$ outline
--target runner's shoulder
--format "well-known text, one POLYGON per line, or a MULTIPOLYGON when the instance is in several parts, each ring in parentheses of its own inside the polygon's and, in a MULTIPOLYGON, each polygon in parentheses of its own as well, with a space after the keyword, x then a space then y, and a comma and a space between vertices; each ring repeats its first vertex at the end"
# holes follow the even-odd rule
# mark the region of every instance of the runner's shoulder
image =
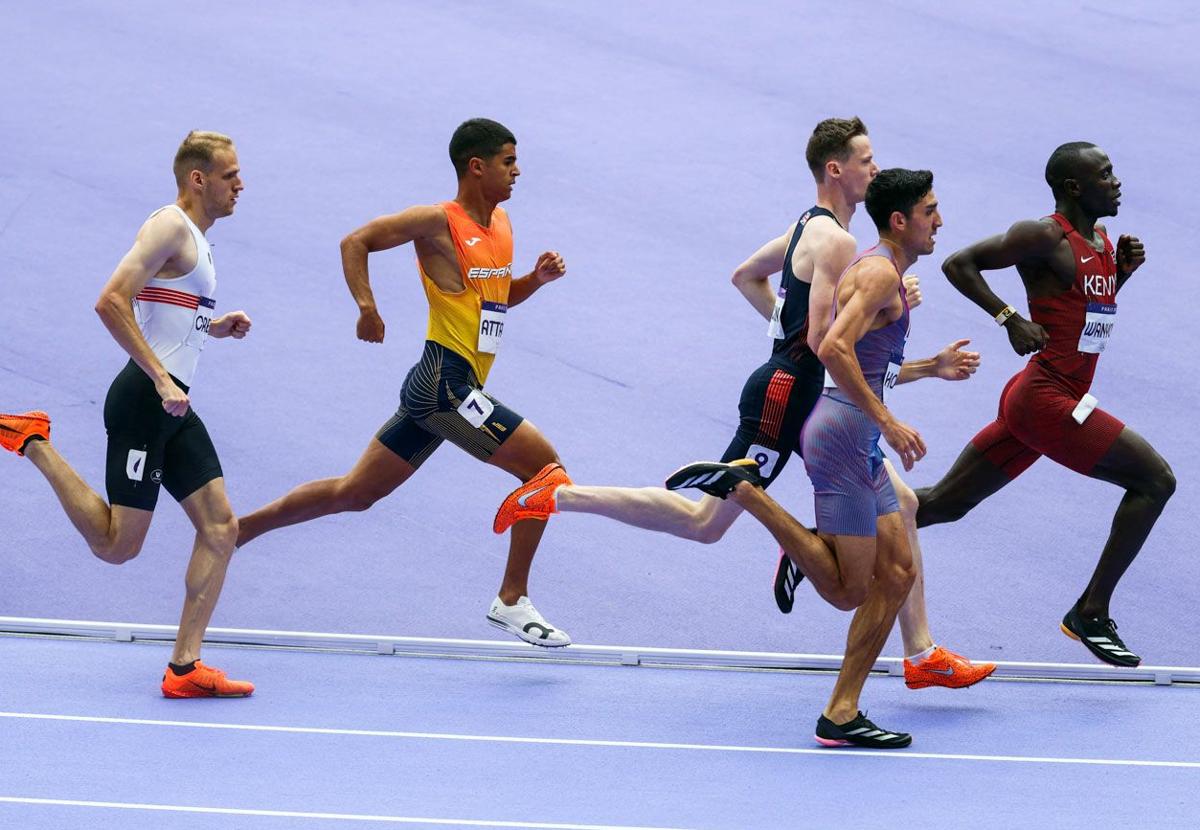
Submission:
POLYGON ((191 233, 187 223, 179 211, 163 208, 150 215, 142 225, 137 234, 136 241, 141 245, 158 250, 181 250, 186 242, 191 241, 191 233))
POLYGON ((443 204, 424 204, 411 206, 384 218, 396 231, 401 232, 413 239, 435 239, 449 236, 449 221, 446 208, 443 204))
POLYGON ((885 256, 866 256, 859 260, 851 269, 854 273, 855 285, 860 288, 872 287, 877 288, 888 287, 889 289, 895 285, 900 276, 895 264, 885 256))
POLYGON ((805 227, 805 232, 802 238, 810 241, 811 246, 814 251, 818 249, 839 250, 849 248, 852 252, 856 247, 856 239, 832 217, 824 215, 818 215, 809 219, 805 227))
POLYGON ((1014 258, 1018 261, 1046 259, 1052 256, 1067 237, 1064 231, 1050 216, 1038 219, 1026 219, 1015 222, 1002 234, 986 239, 977 244, 995 248, 995 252, 1007 258, 1014 258))

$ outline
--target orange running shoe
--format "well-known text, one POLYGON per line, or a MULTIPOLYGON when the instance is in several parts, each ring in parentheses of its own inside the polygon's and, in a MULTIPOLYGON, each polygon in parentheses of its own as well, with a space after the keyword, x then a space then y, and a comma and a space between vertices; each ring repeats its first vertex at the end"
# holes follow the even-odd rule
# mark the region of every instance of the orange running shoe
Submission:
POLYGON ((518 521, 529 519, 546 521, 550 514, 557 512, 554 494, 559 486, 573 484, 562 465, 553 462, 541 469, 535 476, 508 495, 499 508, 494 520, 493 529, 496 534, 502 534, 518 521))
POLYGON ((32 438, 39 437, 48 441, 50 434, 50 418, 44 411, 31 411, 19 414, 0 414, 0 446, 23 457, 25 447, 32 438))
POLYGON ((246 697, 252 694, 255 687, 251 682, 229 680, 223 671, 205 665, 197 659, 193 670, 182 676, 178 675, 168 666, 163 677, 162 688, 163 697, 171 698, 224 697, 246 697))
POLYGON ((993 663, 975 664, 963 657, 939 646, 926 658, 915 664, 908 659, 904 660, 904 674, 907 687, 911 689, 939 686, 950 688, 964 688, 974 685, 992 674, 997 666, 993 663))

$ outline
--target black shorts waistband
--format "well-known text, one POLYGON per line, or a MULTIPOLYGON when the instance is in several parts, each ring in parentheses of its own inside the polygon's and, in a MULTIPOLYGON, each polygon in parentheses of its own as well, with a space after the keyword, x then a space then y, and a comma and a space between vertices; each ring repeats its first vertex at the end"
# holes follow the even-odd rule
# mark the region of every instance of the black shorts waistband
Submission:
MULTIPOLYGON (((127 381, 130 374, 140 375, 147 383, 153 386, 153 381, 131 357, 122 369, 118 374, 118 377, 124 376, 127 381)), ((190 392, 189 386, 183 383, 173 375, 168 375, 172 380, 185 394, 190 392)))

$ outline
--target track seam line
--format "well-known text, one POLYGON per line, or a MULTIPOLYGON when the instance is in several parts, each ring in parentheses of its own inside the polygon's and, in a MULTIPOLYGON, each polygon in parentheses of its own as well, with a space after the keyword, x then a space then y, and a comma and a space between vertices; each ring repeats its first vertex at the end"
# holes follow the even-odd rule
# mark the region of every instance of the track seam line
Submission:
POLYGON ((1008 763, 1058 764, 1171 768, 1200 770, 1200 761, 1181 761, 942 753, 861 749, 837 750, 810 748, 685 743, 463 734, 450 733, 225 723, 14 712, 0 712, 0 718, 104 724, 242 731, 285 734, 394 738, 403 739, 613 748, 824 756, 829 757, 880 757, 916 760, 939 760, 1008 763))

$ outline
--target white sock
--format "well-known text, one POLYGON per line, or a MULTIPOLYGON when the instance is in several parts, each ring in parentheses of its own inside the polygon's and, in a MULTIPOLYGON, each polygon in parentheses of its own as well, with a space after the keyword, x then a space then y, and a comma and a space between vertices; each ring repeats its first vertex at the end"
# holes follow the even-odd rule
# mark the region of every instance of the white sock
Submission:
POLYGON ((917 663, 931 656, 937 647, 935 643, 928 648, 914 655, 907 657, 906 659, 913 663, 917 663))

